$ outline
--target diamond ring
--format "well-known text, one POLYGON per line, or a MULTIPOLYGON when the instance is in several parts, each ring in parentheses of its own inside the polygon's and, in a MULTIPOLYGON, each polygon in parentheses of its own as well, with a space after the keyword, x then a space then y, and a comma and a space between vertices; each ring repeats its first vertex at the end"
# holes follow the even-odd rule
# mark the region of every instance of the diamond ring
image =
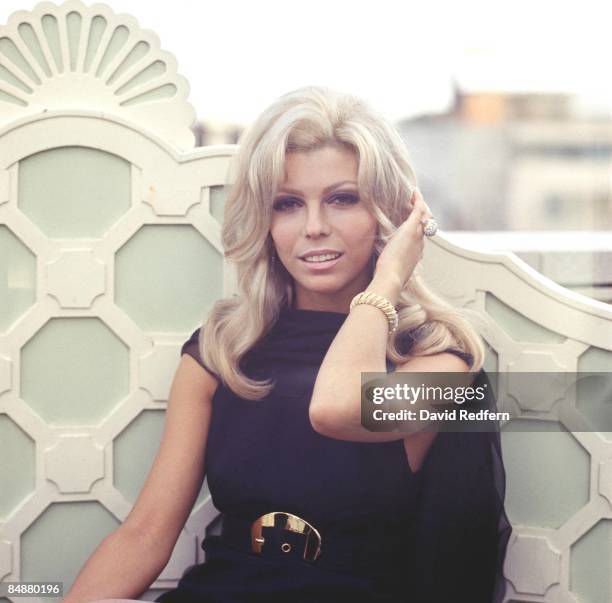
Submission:
POLYGON ((424 234, 429 237, 434 235, 438 229, 438 224, 434 219, 430 218, 424 218, 420 221, 424 226, 424 234))

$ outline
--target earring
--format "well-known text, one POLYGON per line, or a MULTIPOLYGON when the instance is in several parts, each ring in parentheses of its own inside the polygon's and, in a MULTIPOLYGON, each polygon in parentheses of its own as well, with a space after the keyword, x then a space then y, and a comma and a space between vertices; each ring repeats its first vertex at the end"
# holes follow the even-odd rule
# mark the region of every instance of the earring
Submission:
POLYGON ((270 273, 273 274, 275 273, 276 255, 276 254, 273 248, 271 252, 271 262, 270 273))

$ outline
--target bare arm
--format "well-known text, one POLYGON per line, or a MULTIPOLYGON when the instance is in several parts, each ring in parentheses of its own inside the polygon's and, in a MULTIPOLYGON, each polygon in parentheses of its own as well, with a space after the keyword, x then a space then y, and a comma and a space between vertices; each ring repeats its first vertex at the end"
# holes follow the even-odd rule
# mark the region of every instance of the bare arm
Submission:
POLYGON ((63 601, 65 603, 82 603, 107 598, 124 598, 137 599, 147 590, 164 568, 168 561, 148 534, 136 531, 123 524, 106 537, 96 549, 81 569, 75 581, 63 601))
MULTIPOLYGON (((361 425, 361 372, 377 372, 386 373, 386 347, 388 335, 388 323, 384 313, 377 308, 368 304, 360 304, 351 310, 327 352, 317 376, 309 409, 309 415, 313 428, 323 435, 339 439, 362 442, 387 442, 401 439, 414 440, 407 448, 407 454, 412 448, 416 457, 422 456, 418 442, 428 446, 435 436, 435 432, 420 432, 409 434, 405 432, 370 432, 361 425)), ((424 357, 416 357, 397 367, 396 372, 464 372, 470 369, 464 361, 449 353, 442 353, 424 357)), ((385 297, 395 306, 399 295, 398 282, 391 279, 375 276, 367 289, 385 297)))
MULTIPOLYGON (((314 429, 320 433, 340 439, 369 442, 383 442, 401 439, 407 434, 398 432, 390 433, 370 432, 361 426, 361 372, 386 372, 386 348, 388 333, 388 324, 387 319, 381 310, 368 304, 360 304, 351 310, 329 348, 318 372, 309 408, 310 421, 314 429)), ((367 289, 385 297, 395 306, 399 295, 399 282, 378 277, 374 277, 367 289)))
POLYGON ((172 384, 166 412, 164 431, 160 447, 145 483, 133 508, 121 526, 104 539, 87 561, 64 599, 62 603, 81 603, 108 598, 137 598, 147 590, 168 563, 176 542, 197 497, 205 476, 205 451, 213 397, 218 382, 190 356, 183 354, 172 384))

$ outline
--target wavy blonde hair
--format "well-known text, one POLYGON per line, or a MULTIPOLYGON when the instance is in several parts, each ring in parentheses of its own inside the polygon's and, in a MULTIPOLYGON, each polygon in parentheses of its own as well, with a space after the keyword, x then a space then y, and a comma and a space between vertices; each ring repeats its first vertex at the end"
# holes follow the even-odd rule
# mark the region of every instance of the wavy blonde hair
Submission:
MULTIPOLYGON (((226 386, 242 398, 256 400, 266 397, 274 387, 274 382, 253 380, 241 371, 239 361, 271 329, 282 307, 294 303, 293 279, 278 260, 278 269, 270 270, 273 245, 269 233, 271 221, 271 200, 285 178, 285 156, 287 152, 312 150, 328 145, 340 145, 354 151, 359 158, 358 187, 361 198, 378 221, 378 234, 374 254, 378 256, 389 239, 410 213, 408 202, 417 183, 401 136, 387 121, 359 98, 320 87, 304 87, 283 95, 259 116, 240 138, 238 152, 233 161, 230 179, 233 183, 225 205, 222 238, 225 257, 234 265, 239 293, 232 298, 218 300, 205 318, 199 342, 200 354, 204 364, 216 372, 226 386)), ((411 356, 431 355, 452 347, 471 354, 473 359, 471 370, 478 371, 483 365, 484 349, 480 337, 467 318, 476 312, 454 307, 432 292, 423 282, 418 264, 401 293, 396 307, 399 319, 398 330, 388 339, 387 356, 394 364, 404 363, 411 356)))

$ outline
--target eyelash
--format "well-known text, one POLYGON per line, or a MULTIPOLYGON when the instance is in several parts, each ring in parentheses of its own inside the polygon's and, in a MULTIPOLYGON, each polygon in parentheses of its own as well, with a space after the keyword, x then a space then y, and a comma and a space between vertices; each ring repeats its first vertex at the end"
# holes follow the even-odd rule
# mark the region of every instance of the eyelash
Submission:
MULTIPOLYGON (((290 211, 287 207, 291 208, 291 206, 297 202, 301 201, 300 199, 293 197, 286 197, 275 200, 273 207, 275 209, 273 210, 281 212, 290 211)), ((350 194, 337 194, 331 197, 330 200, 331 201, 342 199, 346 200, 339 205, 351 205, 357 203, 359 199, 356 195, 350 194)))

